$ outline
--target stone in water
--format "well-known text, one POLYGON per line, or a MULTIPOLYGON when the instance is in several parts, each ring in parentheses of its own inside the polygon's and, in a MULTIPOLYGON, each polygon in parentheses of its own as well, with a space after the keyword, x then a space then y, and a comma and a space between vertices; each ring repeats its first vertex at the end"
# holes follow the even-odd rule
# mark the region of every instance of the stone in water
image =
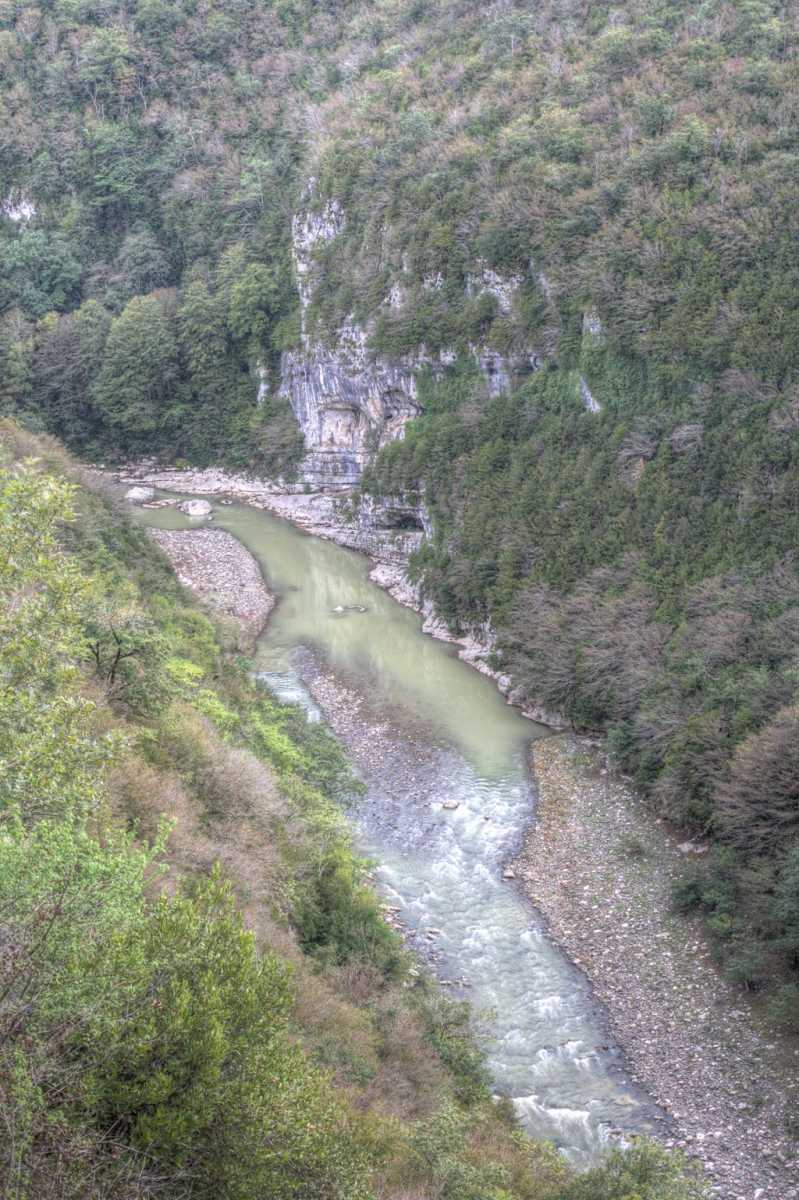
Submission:
POLYGON ((195 518, 202 518, 210 516, 212 509, 210 503, 204 500, 194 499, 184 501, 180 505, 180 511, 189 516, 195 518))
POLYGON ((144 504, 153 500, 155 495, 154 488, 145 486, 133 486, 126 491, 125 495, 125 499, 133 504, 144 504))

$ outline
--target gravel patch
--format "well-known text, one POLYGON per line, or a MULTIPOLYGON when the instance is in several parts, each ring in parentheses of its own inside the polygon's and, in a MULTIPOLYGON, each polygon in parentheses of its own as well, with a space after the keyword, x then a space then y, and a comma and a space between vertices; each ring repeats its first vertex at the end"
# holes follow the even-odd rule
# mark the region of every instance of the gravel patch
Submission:
POLYGON ((168 557, 180 582, 194 593, 216 613, 231 618, 238 631, 240 648, 249 650, 263 629, 276 600, 266 586, 256 561, 236 538, 224 531, 207 529, 182 531, 172 531, 150 528, 148 533, 168 557))
POLYGON ((788 1200, 799 1197, 799 1147, 787 1134, 786 1119, 799 1104, 799 1049, 794 1041, 776 1039, 741 991, 721 977, 699 923, 670 913, 670 890, 685 862, 686 854, 702 848, 683 844, 646 807, 641 797, 615 772, 592 744, 568 734, 536 741, 531 754, 539 791, 537 819, 527 834, 523 851, 513 866, 517 880, 549 922, 552 934, 591 980, 636 1080, 674 1119, 677 1135, 666 1145, 678 1145, 703 1163, 714 1194, 729 1200, 788 1200))

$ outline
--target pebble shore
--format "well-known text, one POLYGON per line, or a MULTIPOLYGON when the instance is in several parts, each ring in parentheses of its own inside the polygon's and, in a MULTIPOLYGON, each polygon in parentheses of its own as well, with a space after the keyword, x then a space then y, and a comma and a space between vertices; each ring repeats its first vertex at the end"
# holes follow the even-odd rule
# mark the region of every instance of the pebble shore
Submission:
POLYGON ((729 1200, 795 1200, 799 1195, 799 1146, 787 1136, 786 1117, 799 1108, 799 1045, 776 1039, 743 994, 720 975, 699 924, 670 912, 670 891, 688 856, 703 848, 681 842, 651 814, 633 788, 612 769, 596 747, 571 735, 559 735, 534 742, 531 758, 539 795, 536 821, 529 830, 522 853, 513 866, 515 877, 548 921, 553 937, 585 972, 609 1015, 615 1037, 624 1046, 633 1078, 674 1118, 678 1133, 670 1142, 703 1162, 714 1195, 729 1200))
POLYGON ((215 612, 231 619, 238 631, 239 649, 250 650, 263 629, 276 600, 266 586, 256 561, 236 538, 224 531, 208 529, 173 531, 150 528, 148 533, 168 557, 180 582, 194 593, 215 612))

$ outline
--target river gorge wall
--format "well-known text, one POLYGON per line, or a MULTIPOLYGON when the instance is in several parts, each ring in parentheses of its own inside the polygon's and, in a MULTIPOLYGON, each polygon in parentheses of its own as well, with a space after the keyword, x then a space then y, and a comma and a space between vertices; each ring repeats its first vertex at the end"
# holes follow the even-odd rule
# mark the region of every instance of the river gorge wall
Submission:
MULTIPOLYGON (((459 352, 450 347, 431 354, 423 347, 416 353, 393 360, 370 349, 376 321, 381 314, 402 314, 413 302, 412 293, 396 280, 365 324, 351 315, 338 326, 332 336, 322 337, 313 318, 314 293, 323 282, 320 259, 346 230, 346 213, 338 201, 318 199, 313 178, 305 190, 302 209, 292 220, 292 255, 299 303, 300 345, 282 353, 277 390, 290 406, 304 439, 305 453, 292 484, 270 484, 215 472, 144 471, 147 479, 164 487, 204 494, 223 493, 264 507, 321 536, 366 554, 373 560, 372 578, 399 601, 422 614, 425 632, 458 645, 460 657, 495 680, 505 696, 532 718, 563 729, 563 720, 526 700, 496 664, 496 636, 488 624, 455 636, 438 616, 420 586, 409 578, 407 567, 412 554, 433 531, 424 502, 412 504, 400 497, 375 499, 358 491, 364 469, 384 445, 403 438, 407 424, 422 412, 417 381, 422 370, 441 374, 458 360, 459 352)), ((510 389, 523 375, 540 368, 548 352, 544 347, 506 356, 487 345, 471 344, 459 354, 469 358, 481 375, 487 400, 510 389)), ((504 277, 482 263, 463 283, 468 297, 487 297, 505 317, 514 311, 524 279, 520 276, 504 277)), ((601 406, 581 376, 576 385, 576 401, 595 413, 601 406)), ((584 335, 600 339, 603 325, 593 311, 584 317, 584 335)), ((272 382, 264 368, 260 372, 259 400, 264 398, 272 382)), ((536 284, 551 304, 550 282, 539 271, 536 284)), ((423 289, 434 292, 444 285, 438 275, 424 279, 423 289)), ((144 476, 135 470, 124 477, 131 480, 144 476)))
MULTIPOLYGON (((290 405, 305 439, 306 453, 299 469, 299 481, 317 491, 346 491, 358 485, 365 464, 384 445, 403 436, 406 424, 421 412, 417 379, 422 370, 441 373, 459 358, 456 348, 443 348, 433 354, 423 347, 416 353, 391 359, 370 349, 377 317, 401 314, 413 305, 413 298, 401 282, 394 282, 365 324, 351 314, 324 338, 312 318, 313 298, 321 279, 318 259, 345 232, 346 214, 336 200, 321 202, 313 196, 314 180, 306 190, 304 210, 294 216, 292 224, 292 255, 299 302, 300 332, 299 347, 282 353, 278 392, 290 405)), ((480 371, 488 398, 509 389, 517 377, 540 368, 545 353, 535 346, 514 355, 502 354, 489 345, 469 344, 467 355, 480 371)), ((467 296, 488 298, 504 316, 512 313, 523 280, 520 276, 504 277, 481 263, 477 271, 466 278, 464 286, 467 296)), ((439 275, 424 279, 423 289, 434 292, 444 286, 439 275)), ((262 377, 262 390, 269 385, 262 377)))
MULTIPOLYGON (((518 705, 527 716, 556 728, 566 728, 564 720, 525 697, 498 665, 496 636, 489 624, 454 634, 439 617, 423 588, 407 574, 410 557, 433 533, 431 518, 423 501, 411 503, 403 497, 374 498, 359 491, 364 469, 383 447, 404 437, 407 424, 422 413, 418 382, 421 371, 440 375, 464 356, 476 366, 483 382, 486 401, 508 390, 527 373, 540 369, 552 346, 503 355, 489 345, 473 343, 465 349, 445 348, 434 354, 422 347, 417 353, 393 359, 373 351, 371 344, 379 316, 405 313, 413 304, 412 289, 396 279, 365 324, 351 314, 330 335, 322 336, 313 315, 315 291, 324 285, 322 258, 346 232, 346 214, 337 200, 319 200, 312 179, 292 223, 292 254, 299 306, 300 330, 298 346, 282 353, 277 380, 263 366, 259 368, 259 403, 275 388, 289 405, 303 436, 306 450, 292 482, 259 480, 208 469, 202 471, 167 469, 154 462, 142 462, 121 472, 120 479, 133 484, 144 482, 167 489, 205 495, 224 495, 267 509, 324 538, 366 554, 373 562, 372 579, 403 604, 421 613, 425 632, 457 645, 460 657, 494 680, 509 702, 518 705)), ((482 263, 463 281, 466 296, 488 299, 501 315, 510 316, 518 305, 523 276, 505 277, 482 263)), ((575 376, 575 401, 593 413, 602 407, 582 376, 575 376)), ((604 337, 601 318, 592 310, 583 317, 583 337, 594 340, 604 337)), ((557 321, 548 279, 530 263, 530 270, 557 321)), ((444 285, 439 275, 423 279, 422 289, 435 292, 444 285)), ((404 262, 398 276, 409 275, 404 262)))

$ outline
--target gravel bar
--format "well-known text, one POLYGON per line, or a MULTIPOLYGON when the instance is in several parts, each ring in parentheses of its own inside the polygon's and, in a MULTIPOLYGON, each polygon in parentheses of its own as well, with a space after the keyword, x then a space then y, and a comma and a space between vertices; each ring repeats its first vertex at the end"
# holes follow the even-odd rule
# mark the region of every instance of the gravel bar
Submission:
POLYGON ((231 618, 238 628, 241 649, 250 649, 261 632, 275 603, 275 598, 266 586, 256 560, 236 538, 224 531, 208 529, 181 531, 173 531, 151 528, 147 531, 168 557, 180 582, 194 593, 216 613, 231 618))
POLYGON ((799 1146, 787 1134, 786 1119, 799 1106, 799 1046, 795 1039, 778 1039, 743 993, 720 975, 700 923, 670 913, 670 890, 689 856, 704 847, 679 841, 651 812, 632 786, 614 772, 594 745, 568 734, 536 741, 532 754, 539 795, 537 816, 514 868, 517 879, 549 923, 553 936, 587 974, 610 1017, 615 1036, 625 1049, 633 1078, 674 1118, 677 1134, 673 1142, 703 1163, 714 1195, 730 1200, 793 1200, 799 1196, 799 1146))

